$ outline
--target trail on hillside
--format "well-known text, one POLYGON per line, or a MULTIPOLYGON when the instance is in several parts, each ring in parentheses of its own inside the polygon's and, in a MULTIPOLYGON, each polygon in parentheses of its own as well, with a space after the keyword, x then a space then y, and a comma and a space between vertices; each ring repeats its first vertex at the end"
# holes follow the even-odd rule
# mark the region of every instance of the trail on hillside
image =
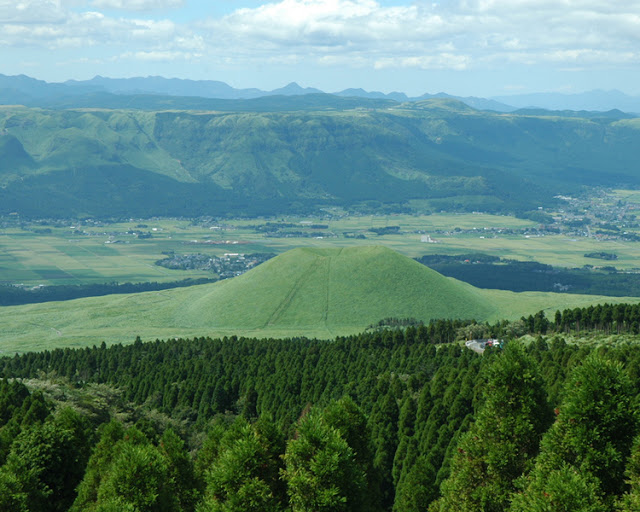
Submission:
MULTIPOLYGON (((330 256, 327 260, 327 270, 325 283, 326 297, 325 305, 323 313, 323 319, 325 328, 332 338, 334 334, 329 325, 329 310, 331 303, 332 275, 332 259, 330 256)), ((339 258, 342 254, 344 248, 340 248, 335 258, 339 258)))
POLYGON ((316 258, 307 269, 306 272, 302 272, 291 288, 288 294, 276 308, 271 316, 263 327, 270 326, 276 324, 289 307, 293 299, 306 280, 310 272, 321 263, 320 258, 316 258))

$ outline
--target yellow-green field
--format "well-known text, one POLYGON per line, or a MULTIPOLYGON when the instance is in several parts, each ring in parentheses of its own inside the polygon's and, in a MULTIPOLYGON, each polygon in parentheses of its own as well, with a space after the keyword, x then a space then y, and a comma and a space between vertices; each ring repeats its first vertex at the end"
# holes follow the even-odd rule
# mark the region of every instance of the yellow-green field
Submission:
POLYGON ((77 226, 51 227, 48 234, 36 233, 30 229, 15 228, 0 230, 0 283, 36 285, 158 281, 163 282, 199 277, 212 277, 208 272, 195 270, 171 270, 154 264, 167 250, 179 253, 201 253, 219 256, 229 252, 270 252, 281 253, 296 247, 349 247, 376 244, 391 248, 411 257, 434 253, 451 254, 480 252, 503 257, 569 267, 582 267, 595 261, 584 257, 585 253, 598 251, 613 252, 619 256, 614 265, 621 269, 640 268, 640 242, 602 241, 593 238, 558 235, 538 237, 503 232, 509 230, 536 227, 534 222, 511 217, 482 214, 436 214, 426 216, 401 215, 318 218, 293 217, 272 219, 231 220, 219 225, 196 226, 185 220, 170 219, 135 221, 98 227, 77 226), (332 233, 338 236, 318 238, 268 238, 251 227, 266 222, 284 222, 299 225, 301 230, 314 234, 332 233), (367 229, 400 225, 401 234, 377 236, 367 229), (152 232, 152 238, 142 240, 127 232, 152 232), (310 230, 309 223, 328 225, 328 229, 310 230), (365 235, 366 239, 344 238, 345 233, 365 235), (437 243, 422 242, 424 234, 430 235, 437 243), (141 222, 146 228, 136 228, 141 222))
POLYGON ((617 189, 617 190, 612 191, 613 197, 617 199, 623 200, 628 203, 639 205, 640 203, 640 191, 636 190, 617 189))
POLYGON ((88 298, 68 301, 0 308, 0 351, 5 354, 62 347, 78 347, 117 342, 130 343, 139 335, 144 340, 205 336, 294 337, 301 336, 327 338, 361 332, 369 325, 387 317, 414 318, 425 321, 435 318, 472 318, 492 321, 517 318, 545 309, 551 317, 556 310, 599 303, 636 302, 638 298, 619 298, 535 292, 519 293, 494 290, 482 290, 440 274, 393 251, 377 246, 341 250, 329 249, 298 249, 279 256, 236 278, 211 284, 154 292, 88 298))

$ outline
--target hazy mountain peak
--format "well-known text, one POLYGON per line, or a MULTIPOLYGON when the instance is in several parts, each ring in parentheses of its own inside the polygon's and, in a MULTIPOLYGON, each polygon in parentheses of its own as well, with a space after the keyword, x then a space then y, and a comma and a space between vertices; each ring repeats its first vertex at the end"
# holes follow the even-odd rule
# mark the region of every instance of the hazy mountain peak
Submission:
POLYGON ((312 94, 323 93, 321 90, 309 87, 304 88, 295 82, 292 82, 281 88, 272 90, 270 94, 296 95, 308 94, 312 94))
POLYGON ((608 90, 599 89, 578 93, 553 92, 547 93, 538 93, 520 94, 492 97, 493 100, 509 104, 519 108, 539 108, 558 111, 570 110, 575 111, 591 111, 606 112, 616 109, 626 112, 640 112, 640 97, 628 95, 616 89, 608 90))

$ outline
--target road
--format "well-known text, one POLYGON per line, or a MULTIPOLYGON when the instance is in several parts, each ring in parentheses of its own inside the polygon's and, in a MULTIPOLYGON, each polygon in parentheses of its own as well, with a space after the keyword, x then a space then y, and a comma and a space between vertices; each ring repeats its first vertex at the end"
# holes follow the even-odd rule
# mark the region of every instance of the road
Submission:
POLYGON ((485 345, 487 340, 470 340, 465 343, 466 347, 475 352, 482 355, 485 349, 485 345))
POLYGON ((484 351, 487 344, 500 347, 502 342, 496 339, 476 339, 470 340, 465 342, 466 347, 475 352, 482 355, 484 351))

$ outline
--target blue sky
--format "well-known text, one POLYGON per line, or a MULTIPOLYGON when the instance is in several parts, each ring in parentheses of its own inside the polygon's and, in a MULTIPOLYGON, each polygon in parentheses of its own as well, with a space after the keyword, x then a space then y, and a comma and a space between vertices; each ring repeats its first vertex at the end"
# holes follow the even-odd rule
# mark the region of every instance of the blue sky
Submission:
POLYGON ((219 80, 238 88, 253 87, 270 90, 293 82, 331 92, 353 87, 386 92, 399 91, 414 95, 444 91, 456 95, 492 96, 536 92, 580 92, 595 89, 618 89, 631 95, 640 95, 640 2, 627 0, 445 0, 418 2, 398 0, 53 0, 0 0, 0 73, 7 75, 24 74, 48 81, 91 78, 96 75, 119 77, 158 75, 183 78, 219 80))

